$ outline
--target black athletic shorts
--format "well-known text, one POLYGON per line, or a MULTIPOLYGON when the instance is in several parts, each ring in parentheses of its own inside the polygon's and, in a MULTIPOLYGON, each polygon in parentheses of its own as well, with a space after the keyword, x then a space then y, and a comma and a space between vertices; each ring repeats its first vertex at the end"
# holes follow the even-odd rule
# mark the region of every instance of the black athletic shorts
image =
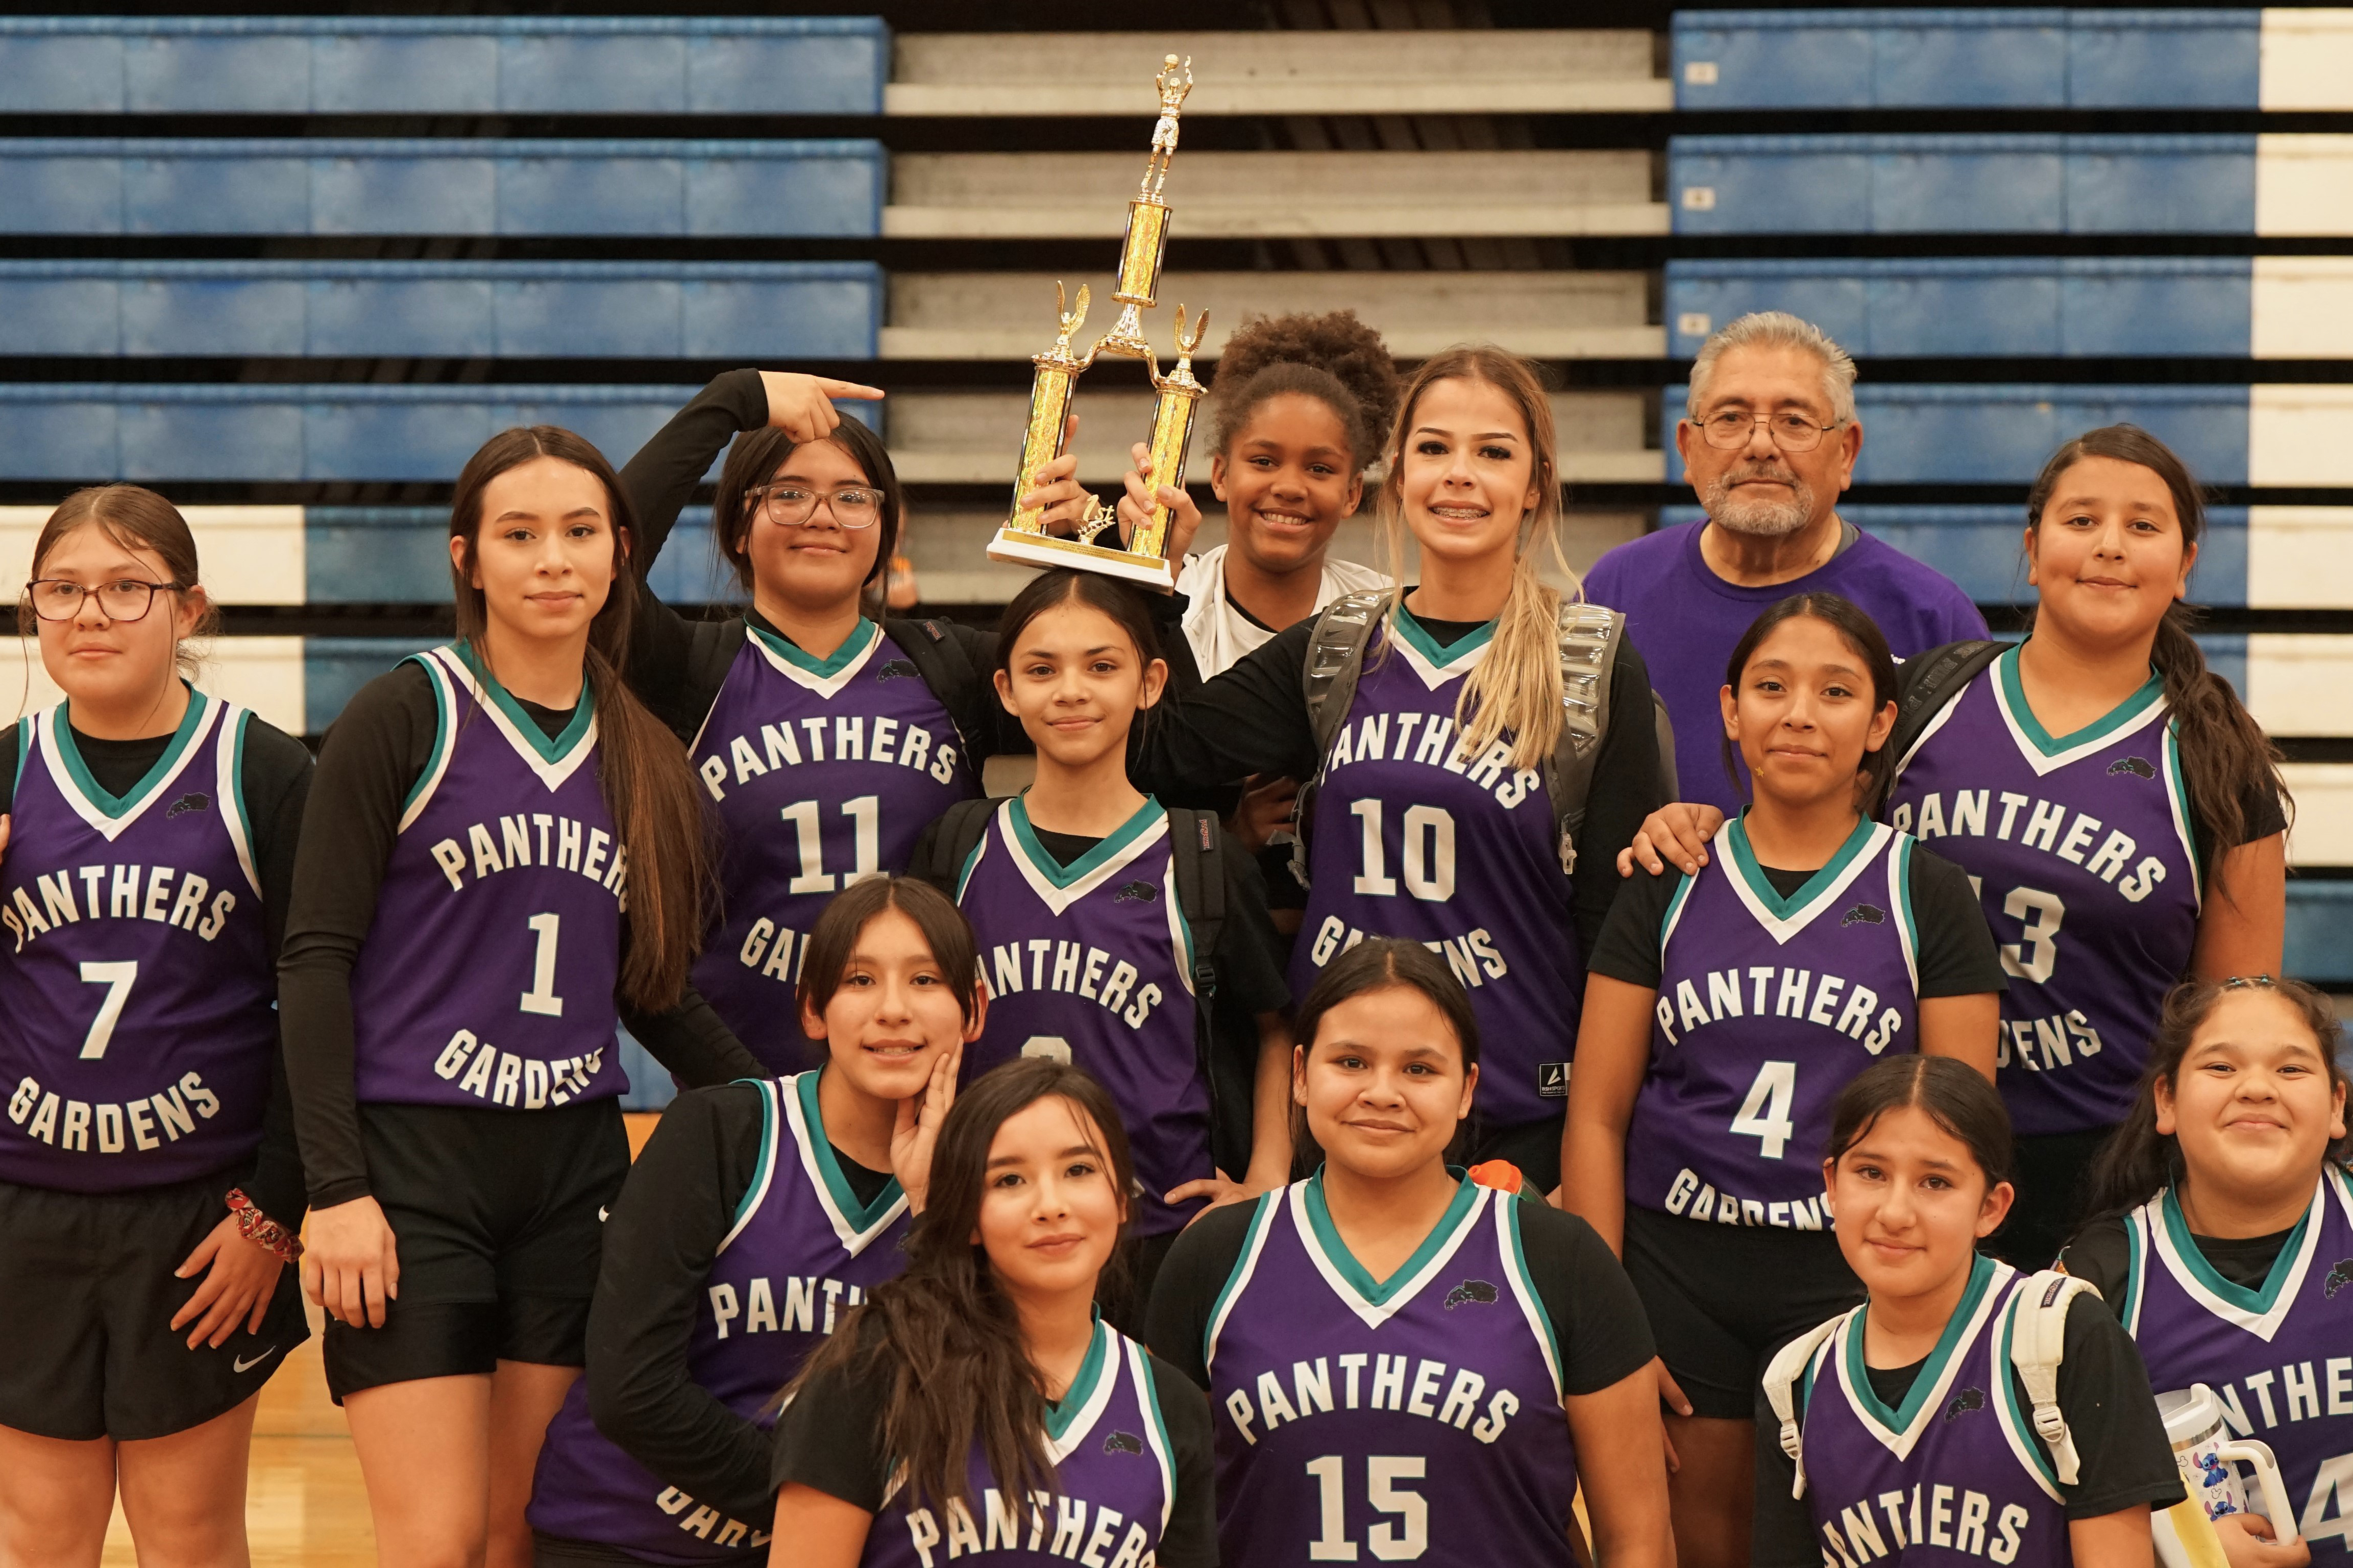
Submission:
POLYGON ((1513 1127, 1477 1130, 1464 1163, 1471 1166, 1495 1159, 1508 1161, 1522 1173, 1525 1192, 1543 1198, 1560 1184, 1560 1152, 1565 1114, 1513 1127))
POLYGON ((603 1216, 628 1173, 629 1154, 618 1101, 607 1099, 528 1112, 470 1107, 362 1104, 359 1112, 372 1190, 396 1236, 398 1299, 388 1301, 383 1328, 354 1328, 330 1319, 323 1345, 328 1384, 335 1402, 366 1388, 432 1377, 491 1373, 501 1360, 565 1366, 584 1365, 586 1322, 598 1268, 603 1216))
POLYGON ((201 1286, 203 1276, 177 1279, 174 1271, 229 1213, 223 1199, 233 1179, 224 1173, 186 1182, 109 1194, 87 1194, 0 1183, 0 1426, 62 1441, 149 1440, 185 1431, 225 1414, 253 1395, 309 1333, 295 1269, 282 1268, 259 1333, 248 1335, 241 1321, 220 1348, 186 1348, 192 1324, 174 1331, 169 1322, 201 1286))
POLYGON ((2016 1194, 2009 1215, 1982 1248, 2023 1271, 2048 1268, 2082 1218, 2092 1163, 2114 1129, 2101 1128, 2063 1133, 2019 1136, 2014 1140, 2012 1178, 2016 1194))
POLYGON ((1726 1226, 1679 1217, 1630 1205, 1626 1212, 1623 1262, 1645 1308, 1661 1356, 1698 1416, 1753 1422, 1757 1390, 1770 1356, 1785 1342, 1858 1304, 1865 1294, 1831 1233, 1726 1226))

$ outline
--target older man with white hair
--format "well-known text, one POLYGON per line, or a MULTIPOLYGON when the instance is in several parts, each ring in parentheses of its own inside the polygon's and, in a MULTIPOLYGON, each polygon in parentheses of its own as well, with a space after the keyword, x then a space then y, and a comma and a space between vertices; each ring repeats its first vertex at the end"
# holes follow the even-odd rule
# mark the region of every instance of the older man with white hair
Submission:
POLYGON ((1836 500, 1850 487, 1863 433, 1853 406, 1853 360, 1819 327, 1786 312, 1764 311, 1739 317, 1709 338, 1693 364, 1686 410, 1673 435, 1705 518, 1655 532, 1605 553, 1586 580, 1588 598, 1623 612, 1674 726, 1679 795, 1736 814, 1741 792, 1724 773, 1718 695, 1731 652, 1756 616, 1785 596, 1811 591, 1840 595, 1874 616, 1899 660, 1950 641, 1987 636, 1985 621, 1963 591, 1934 569, 1862 532, 1836 514, 1836 500))

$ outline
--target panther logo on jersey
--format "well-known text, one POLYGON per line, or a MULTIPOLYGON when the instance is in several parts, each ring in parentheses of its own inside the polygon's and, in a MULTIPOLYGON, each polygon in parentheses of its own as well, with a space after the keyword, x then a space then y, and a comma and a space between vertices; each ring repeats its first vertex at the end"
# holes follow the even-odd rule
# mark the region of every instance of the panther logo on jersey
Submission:
POLYGON ((920 679, 920 671, 913 662, 905 659, 892 659, 880 666, 873 676, 877 682, 887 682, 893 679, 913 678, 920 679))
POLYGON ((1103 1446, 1103 1452, 1107 1455, 1123 1453, 1140 1456, 1144 1451, 1144 1446, 1140 1436, 1122 1430, 1114 1430, 1105 1437, 1103 1446))
POLYGON ((209 796, 205 794, 193 792, 183 796, 173 804, 164 814, 167 819, 176 817, 184 814, 206 810, 211 805, 209 796))
POLYGON ((1841 927, 1851 927, 1860 924, 1879 925, 1884 923, 1885 912, 1877 907, 1867 902, 1858 904, 1849 909, 1841 919, 1841 927))
POLYGON ((1451 1289, 1444 1299, 1443 1309, 1450 1311, 1458 1306, 1470 1303, 1494 1304, 1499 1299, 1499 1292, 1496 1286, 1487 1281, 1476 1279, 1465 1279, 1451 1289))
POLYGON ((1943 1419, 1947 1424, 1965 1412, 1983 1409, 1986 1405, 1986 1396, 1983 1391, 1975 1387, 1964 1387, 1952 1400, 1947 1409, 1943 1419))
POLYGON ((2353 1285, 2353 1258, 2337 1261, 2326 1279, 2324 1289, 2325 1299, 2333 1299, 2341 1289, 2353 1285))
POLYGON ((1140 879, 1128 882, 1122 886, 1114 895, 1114 902, 1152 902, 1156 900, 1158 890, 1153 884, 1140 879))
POLYGON ((2126 756, 2113 762, 2106 771, 2108 775, 2129 774, 2145 779, 2155 779, 2157 775, 2156 768, 2147 761, 2138 756, 2126 756))

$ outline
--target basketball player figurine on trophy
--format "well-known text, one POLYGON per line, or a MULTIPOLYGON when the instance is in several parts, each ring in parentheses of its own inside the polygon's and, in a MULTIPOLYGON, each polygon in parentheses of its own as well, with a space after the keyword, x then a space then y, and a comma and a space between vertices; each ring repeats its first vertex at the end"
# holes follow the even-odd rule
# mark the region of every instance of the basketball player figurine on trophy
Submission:
POLYGON ((1151 471, 1144 477, 1153 488, 1183 488, 1187 447, 1199 399, 1207 390, 1192 374, 1190 359, 1207 330, 1206 310, 1187 337, 1184 307, 1177 307, 1177 364, 1165 378, 1140 321, 1140 310, 1154 307, 1166 254, 1169 210, 1161 195, 1176 141, 1181 104, 1193 85, 1188 63, 1171 54, 1155 79, 1163 110, 1155 127, 1145 174, 1130 211, 1114 298, 1123 307, 1117 321, 1082 356, 1073 353, 1071 342, 1088 312, 1089 289, 1080 288, 1074 309, 1066 309, 1062 284, 1056 283, 1060 332, 1051 349, 1034 357, 1033 391, 1008 521, 995 535, 987 552, 991 560, 1042 567, 1065 566, 1097 571, 1164 592, 1174 592, 1176 567, 1163 556, 1171 509, 1160 504, 1122 549, 1117 542, 1115 510, 1092 500, 1075 539, 1046 534, 1041 508, 1022 508, 1021 498, 1038 488, 1038 471, 1064 452, 1069 408, 1077 378, 1103 354, 1143 360, 1157 395, 1149 439, 1151 471))

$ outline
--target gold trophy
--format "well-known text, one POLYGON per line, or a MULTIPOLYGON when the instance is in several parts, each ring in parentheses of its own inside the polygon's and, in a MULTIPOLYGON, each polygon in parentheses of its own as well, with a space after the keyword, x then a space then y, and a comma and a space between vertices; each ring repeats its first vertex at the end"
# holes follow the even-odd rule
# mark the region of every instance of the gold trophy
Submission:
POLYGON ((1056 284, 1060 330, 1052 348, 1034 357, 1033 388, 1009 518, 994 537, 987 554, 995 561, 1041 567, 1071 567, 1100 572, 1168 593, 1175 588, 1175 567, 1163 556, 1171 509, 1155 504, 1152 515, 1122 549, 1116 542, 1116 510, 1092 498, 1075 539, 1046 534, 1039 508, 1023 508, 1020 499, 1038 487, 1037 472, 1065 451, 1067 417, 1077 378, 1103 354, 1142 360, 1157 395, 1151 430, 1148 484, 1183 489, 1187 448, 1198 401, 1208 389, 1194 377, 1190 358, 1207 331, 1208 311, 1200 313, 1188 338, 1181 303, 1176 317, 1177 363, 1164 378, 1140 321, 1140 310, 1154 308, 1166 246, 1169 208, 1161 195, 1169 163, 1176 147, 1181 104, 1193 85, 1188 62, 1171 53, 1155 78, 1162 105, 1139 195, 1131 201, 1114 299, 1123 307, 1117 321, 1082 356, 1071 345, 1087 313, 1090 290, 1082 285, 1073 308, 1067 308, 1062 283, 1056 284), (1112 543, 1096 542, 1109 532, 1112 543))

